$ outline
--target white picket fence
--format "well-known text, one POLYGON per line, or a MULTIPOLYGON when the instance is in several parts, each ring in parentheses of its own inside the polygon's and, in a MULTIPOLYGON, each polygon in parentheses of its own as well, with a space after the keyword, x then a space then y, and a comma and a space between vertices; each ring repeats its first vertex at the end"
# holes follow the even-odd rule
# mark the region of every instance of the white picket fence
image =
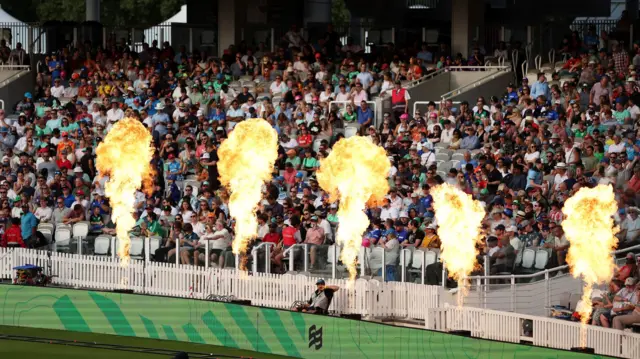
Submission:
MULTIPOLYGON (((446 307, 429 309, 426 324, 427 329, 449 332, 450 331, 470 331, 472 337, 515 343, 526 341, 536 346, 567 350, 580 346, 580 323, 543 317, 469 307, 446 307), (532 321, 532 336, 525 336, 523 332, 523 323, 526 319, 532 321)), ((587 326, 587 347, 594 349, 596 354, 619 357, 632 358, 640 358, 640 335, 629 332, 593 326, 587 326)))
MULTIPOLYGON (((15 274, 12 268, 19 265, 32 264, 47 268, 50 264, 54 285, 100 290, 131 289, 134 293, 199 299, 206 299, 209 295, 228 296, 251 301, 253 305, 287 309, 296 301, 308 299, 315 288, 315 279, 304 275, 258 273, 250 275, 246 272, 229 269, 208 268, 177 264, 138 261, 132 260, 128 267, 122 267, 117 258, 39 251, 28 249, 0 249, 0 278, 13 278, 15 274)), ((439 307, 442 287, 418 284, 357 279, 351 289, 347 280, 337 279, 327 279, 327 284, 340 286, 341 290, 336 293, 330 309, 340 314, 360 314, 364 316, 425 320, 429 308, 439 307)))

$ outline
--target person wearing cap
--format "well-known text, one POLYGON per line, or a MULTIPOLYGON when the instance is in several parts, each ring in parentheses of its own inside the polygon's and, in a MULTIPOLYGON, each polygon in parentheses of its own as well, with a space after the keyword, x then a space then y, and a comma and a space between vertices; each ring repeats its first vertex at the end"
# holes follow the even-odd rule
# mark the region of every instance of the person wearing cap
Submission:
POLYGON ((440 240, 437 234, 437 225, 433 222, 428 224, 425 228, 425 234, 423 239, 421 242, 419 247, 425 249, 427 248, 432 249, 439 249, 441 244, 440 240))
POLYGON ((602 323, 600 319, 602 315, 610 313, 612 308, 614 304, 614 300, 617 294, 624 286, 624 281, 616 280, 614 279, 609 282, 607 291, 603 293, 601 297, 593 300, 593 307, 594 307, 591 324, 597 326, 602 326, 602 323))
POLYGON ((316 314, 321 314, 326 315, 327 313, 335 292, 339 290, 339 286, 326 285, 324 279, 318 279, 316 282, 316 289, 307 302, 292 308, 295 311, 316 314))
POLYGON ((560 188, 560 185, 566 181, 569 178, 567 174, 567 165, 563 162, 558 162, 555 167, 554 176, 554 188, 557 192, 560 188))
POLYGON ((492 254, 491 258, 490 274, 494 275, 500 273, 512 273, 516 256, 516 252, 515 248, 511 245, 509 237, 504 237, 500 239, 501 245, 499 249, 492 254))
POLYGON ((613 329, 623 330, 628 326, 636 323, 640 323, 640 307, 639 303, 640 295, 640 286, 637 285, 637 281, 631 277, 624 280, 625 287, 618 292, 614 298, 613 305, 611 311, 602 315, 600 319, 603 327, 609 327, 609 323, 613 329))

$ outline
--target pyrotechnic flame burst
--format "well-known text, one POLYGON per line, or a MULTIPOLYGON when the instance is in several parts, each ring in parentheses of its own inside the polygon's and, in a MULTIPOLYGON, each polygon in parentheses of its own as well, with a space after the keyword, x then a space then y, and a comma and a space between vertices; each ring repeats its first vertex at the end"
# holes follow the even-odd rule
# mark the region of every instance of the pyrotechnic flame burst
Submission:
POLYGON ((473 270, 477 260, 476 244, 482 239, 482 221, 485 215, 485 210, 478 201, 473 200, 472 196, 446 183, 444 183, 431 189, 430 193, 433 198, 433 205, 438 226, 438 235, 441 241, 441 251, 440 255, 444 265, 452 278, 458 281, 458 305, 461 306, 465 291, 464 280, 473 270))
POLYGON ((317 177, 320 186, 329 193, 331 203, 340 200, 338 214, 340 221, 336 236, 337 243, 342 247, 341 260, 346 265, 350 275, 351 283, 356 278, 356 261, 362 242, 362 235, 369 225, 369 221, 364 211, 366 206, 376 206, 390 190, 387 178, 390 168, 390 164, 384 149, 376 145, 369 138, 354 136, 347 139, 342 139, 336 143, 328 157, 322 161, 317 177))
MULTIPOLYGON (((218 166, 221 184, 228 188, 230 192, 229 207, 230 214, 235 220, 235 236, 232 246, 233 253, 244 257, 249 244, 256 237, 258 225, 256 215, 257 206, 262 197, 261 189, 264 182, 270 180, 278 154, 278 140, 276 132, 267 121, 258 118, 246 120, 237 124, 227 139, 223 142, 218 150, 219 161, 218 166)), ((240 266, 244 269, 244 265, 240 266)))
POLYGON ((580 341, 581 347, 586 347, 586 326, 592 311, 591 295, 593 285, 603 283, 611 279, 615 266, 614 259, 612 253, 617 244, 616 234, 618 230, 614 225, 613 215, 617 212, 617 205, 612 187, 600 185, 594 188, 583 187, 573 196, 566 201, 562 210, 565 216, 562 226, 570 245, 566 259, 572 275, 577 278, 582 277, 584 285, 580 315, 582 324, 580 341))
POLYGON ((116 226, 116 233, 119 240, 118 254, 121 260, 121 266, 126 267, 129 262, 130 237, 128 233, 135 225, 135 220, 133 216, 136 190, 141 188, 150 195, 153 190, 153 170, 150 164, 154 151, 151 145, 152 136, 142 123, 133 118, 124 118, 115 124, 96 150, 97 157, 96 166, 100 176, 108 175, 109 179, 105 186, 105 193, 109 199, 112 210, 112 218, 116 226))

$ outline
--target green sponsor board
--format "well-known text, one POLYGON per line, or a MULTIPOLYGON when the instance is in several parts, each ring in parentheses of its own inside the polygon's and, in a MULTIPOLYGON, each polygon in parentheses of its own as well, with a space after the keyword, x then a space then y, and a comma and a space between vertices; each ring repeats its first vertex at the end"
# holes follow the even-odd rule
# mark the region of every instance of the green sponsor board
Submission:
POLYGON ((51 288, 0 285, 0 325, 64 330, 170 340, 208 344, 303 358, 463 358, 599 358, 595 356, 515 344, 490 341, 451 335, 438 332, 323 316, 302 314, 272 309, 187 299, 51 288))

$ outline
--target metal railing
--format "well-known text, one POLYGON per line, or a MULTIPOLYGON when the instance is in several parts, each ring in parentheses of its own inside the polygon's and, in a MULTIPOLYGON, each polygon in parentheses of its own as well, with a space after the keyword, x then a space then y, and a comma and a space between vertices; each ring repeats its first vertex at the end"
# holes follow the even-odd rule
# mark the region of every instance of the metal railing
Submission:
MULTIPOLYGON (((431 102, 434 102, 437 106, 442 107, 442 105, 443 105, 441 100, 436 100, 438 101, 415 101, 413 104, 413 115, 414 117, 418 106, 421 105, 427 105, 431 102)), ((458 105, 462 102, 460 101, 452 101, 452 104, 457 105, 458 105)))

